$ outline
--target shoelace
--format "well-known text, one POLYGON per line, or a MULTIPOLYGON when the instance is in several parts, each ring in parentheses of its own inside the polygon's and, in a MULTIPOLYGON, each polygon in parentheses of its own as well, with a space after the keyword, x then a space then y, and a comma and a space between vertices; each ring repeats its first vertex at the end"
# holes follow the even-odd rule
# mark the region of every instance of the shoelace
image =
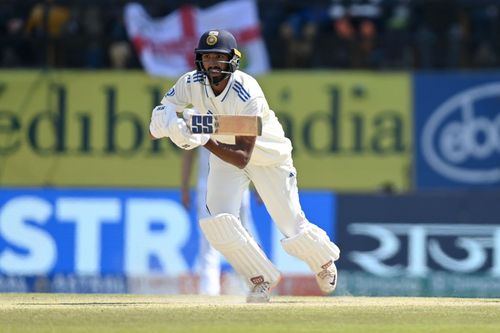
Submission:
POLYGON ((334 277, 335 275, 335 273, 333 271, 329 270, 324 270, 320 272, 316 275, 322 279, 326 278, 327 277, 334 277))
POLYGON ((270 286, 269 282, 264 282, 259 284, 258 284, 253 287, 252 292, 256 293, 267 292, 269 290, 270 286))

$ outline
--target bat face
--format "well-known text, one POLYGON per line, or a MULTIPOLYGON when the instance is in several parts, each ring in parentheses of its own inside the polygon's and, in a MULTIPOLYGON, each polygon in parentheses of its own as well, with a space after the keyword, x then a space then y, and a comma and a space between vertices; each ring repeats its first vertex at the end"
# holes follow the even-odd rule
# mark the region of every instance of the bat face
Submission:
POLYGON ((193 134, 215 134, 224 135, 247 136, 257 136, 262 135, 262 118, 257 116, 233 115, 192 115, 188 124, 193 134))

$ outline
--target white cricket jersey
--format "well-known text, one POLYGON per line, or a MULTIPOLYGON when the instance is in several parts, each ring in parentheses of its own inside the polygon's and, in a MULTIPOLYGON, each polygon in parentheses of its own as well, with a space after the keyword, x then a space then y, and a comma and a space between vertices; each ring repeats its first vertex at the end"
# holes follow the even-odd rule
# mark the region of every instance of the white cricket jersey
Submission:
MULTIPOLYGON (((236 71, 230 76, 228 84, 222 93, 217 96, 213 93, 208 80, 202 72, 192 71, 183 75, 162 99, 162 103, 170 102, 178 107, 180 112, 186 107, 190 105, 201 114, 244 115, 250 115, 261 116, 263 126, 262 135, 258 136, 249 164, 256 165, 272 165, 282 163, 291 157, 292 146, 290 140, 286 138, 282 127, 274 113, 270 108, 259 84, 252 76, 240 71, 236 71)), ((212 135, 215 140, 229 144, 234 144, 234 136, 212 135)))

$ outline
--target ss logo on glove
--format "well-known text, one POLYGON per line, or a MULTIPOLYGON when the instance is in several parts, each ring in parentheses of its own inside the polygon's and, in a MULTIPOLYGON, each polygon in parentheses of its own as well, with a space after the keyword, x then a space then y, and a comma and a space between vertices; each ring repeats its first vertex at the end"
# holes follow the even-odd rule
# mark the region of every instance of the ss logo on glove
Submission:
POLYGON ((215 130, 214 121, 214 117, 211 115, 192 115, 191 120, 191 132, 194 134, 213 134, 215 130))

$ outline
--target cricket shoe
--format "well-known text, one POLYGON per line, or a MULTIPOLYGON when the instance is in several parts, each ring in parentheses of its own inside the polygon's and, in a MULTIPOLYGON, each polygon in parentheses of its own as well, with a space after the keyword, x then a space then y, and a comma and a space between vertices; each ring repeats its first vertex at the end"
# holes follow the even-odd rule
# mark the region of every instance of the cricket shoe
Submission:
POLYGON ((270 301, 270 296, 271 290, 270 283, 268 282, 261 282, 263 283, 256 284, 248 294, 246 300, 247 303, 266 303, 270 301))
POLYGON ((248 303, 266 303, 270 301, 270 297, 272 288, 278 284, 279 280, 273 281, 272 283, 264 280, 263 276, 259 276, 251 279, 252 283, 254 284, 247 296, 246 301, 248 303))
POLYGON ((320 288, 323 293, 328 294, 332 293, 335 289, 337 285, 337 269, 332 259, 330 261, 320 267, 324 269, 316 275, 316 279, 318 284, 320 288))

